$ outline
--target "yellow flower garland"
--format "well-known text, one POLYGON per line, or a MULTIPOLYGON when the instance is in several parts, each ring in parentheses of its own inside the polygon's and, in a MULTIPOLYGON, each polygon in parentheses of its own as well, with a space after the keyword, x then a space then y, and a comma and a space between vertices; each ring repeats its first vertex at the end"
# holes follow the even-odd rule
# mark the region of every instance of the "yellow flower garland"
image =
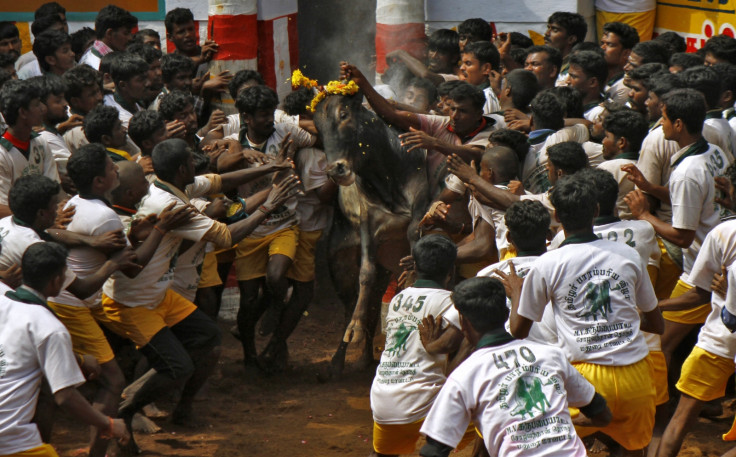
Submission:
POLYGON ((348 82, 340 81, 330 81, 313 99, 307 108, 310 112, 314 112, 317 106, 328 94, 337 95, 354 95, 359 89, 358 85, 352 80, 348 82))
POLYGON ((300 87, 313 88, 317 87, 318 84, 316 80, 308 79, 310 78, 305 77, 301 71, 297 69, 292 73, 291 80, 292 89, 295 90, 300 87))

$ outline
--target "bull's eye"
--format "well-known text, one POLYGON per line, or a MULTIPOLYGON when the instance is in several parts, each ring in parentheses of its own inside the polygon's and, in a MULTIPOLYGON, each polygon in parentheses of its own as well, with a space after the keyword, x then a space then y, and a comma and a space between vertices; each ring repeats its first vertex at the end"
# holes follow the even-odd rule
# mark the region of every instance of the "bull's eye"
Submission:
POLYGON ((349 112, 347 111, 341 111, 339 115, 340 120, 346 120, 349 116, 349 112))

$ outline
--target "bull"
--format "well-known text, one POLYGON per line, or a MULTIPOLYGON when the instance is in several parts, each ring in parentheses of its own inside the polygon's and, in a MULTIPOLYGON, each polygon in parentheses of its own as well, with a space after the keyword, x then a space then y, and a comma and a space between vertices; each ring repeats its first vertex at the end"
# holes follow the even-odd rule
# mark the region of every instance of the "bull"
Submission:
POLYGON ((399 260, 410 253, 410 246, 418 237, 418 225, 433 198, 426 166, 425 153, 419 149, 409 152, 401 144, 398 134, 375 115, 362 106, 362 93, 352 95, 330 95, 317 105, 314 117, 315 125, 321 136, 328 162, 327 173, 340 187, 338 198, 339 208, 328 239, 329 270, 338 295, 346 306, 346 316, 350 318, 342 340, 332 359, 328 376, 338 375, 343 371, 348 344, 365 341, 360 364, 364 367, 371 363, 373 355, 373 338, 380 314, 381 297, 387 286, 391 273, 399 274, 399 260))

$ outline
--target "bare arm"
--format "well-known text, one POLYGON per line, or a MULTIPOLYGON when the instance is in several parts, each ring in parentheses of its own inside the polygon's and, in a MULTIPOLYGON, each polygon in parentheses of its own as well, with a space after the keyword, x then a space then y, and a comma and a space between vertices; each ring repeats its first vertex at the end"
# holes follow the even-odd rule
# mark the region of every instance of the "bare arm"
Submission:
POLYGON ((388 123, 407 131, 412 127, 418 129, 422 126, 418 116, 414 113, 398 110, 379 94, 375 90, 358 68, 345 62, 341 63, 341 76, 354 80, 361 90, 371 106, 379 117, 388 123))
POLYGON ((511 192, 499 188, 481 178, 477 173, 472 162, 470 166, 457 155, 453 155, 448 158, 448 171, 454 174, 470 188, 475 193, 479 194, 486 199, 495 207, 502 210, 505 210, 514 203, 520 200, 519 196, 511 192))
POLYGON ((435 317, 431 315, 424 317, 418 327, 421 342, 427 353, 434 355, 441 354, 449 354, 457 351, 460 347, 463 337, 462 332, 458 329, 450 325, 442 330, 442 316, 435 317))
POLYGON ((481 219, 472 232, 473 239, 466 243, 458 246, 457 253, 456 264, 463 264, 477 262, 486 259, 492 254, 496 253, 497 258, 497 251, 495 241, 495 232, 492 226, 486 221, 481 219))
POLYGON ((695 236, 695 231, 686 229, 678 229, 667 223, 662 221, 654 215, 649 212, 649 203, 641 190, 637 189, 627 194, 624 200, 630 208, 634 218, 649 222, 657 233, 663 238, 682 248, 688 248, 692 243, 695 236))
POLYGON ((9 206, 5 205, 0 205, 0 218, 3 218, 12 215, 12 211, 10 210, 9 206))
POLYGON ((518 314, 518 309, 520 301, 520 296, 524 280, 517 275, 513 262, 509 262, 510 273, 506 274, 499 270, 494 270, 494 274, 498 275, 501 279, 505 289, 506 293, 512 304, 509 321, 511 334, 516 338, 523 339, 528 336, 533 324, 532 320, 518 314))
POLYGON ((640 329, 647 332, 660 335, 664 333, 664 320, 661 313, 661 311, 658 307, 653 310, 648 312, 643 313, 640 324, 640 329))
POLYGON ((84 423, 95 427, 99 430, 109 433, 112 437, 120 439, 122 444, 126 443, 129 438, 128 432, 124 423, 121 419, 112 419, 93 408, 89 402, 73 387, 67 387, 54 393, 54 399, 57 405, 66 411, 70 415, 84 423))
POLYGON ((711 300, 711 292, 702 289, 696 286, 684 294, 677 297, 665 299, 659 302, 659 307, 664 311, 680 311, 690 309, 709 303, 711 300))
POLYGON ((424 63, 414 57, 404 50, 397 50, 390 53, 387 57, 393 57, 404 63, 412 74, 417 77, 429 79, 436 86, 444 82, 444 78, 438 74, 430 71, 424 63))

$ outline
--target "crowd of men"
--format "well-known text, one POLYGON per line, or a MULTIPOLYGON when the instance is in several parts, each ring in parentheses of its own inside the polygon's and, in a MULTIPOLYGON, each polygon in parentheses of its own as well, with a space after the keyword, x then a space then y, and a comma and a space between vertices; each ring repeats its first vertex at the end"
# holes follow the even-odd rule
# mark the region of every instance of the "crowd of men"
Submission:
MULTIPOLYGON (((684 39, 671 31, 644 42, 636 28, 621 21, 602 24, 595 42, 585 42, 589 26, 579 13, 558 12, 549 17, 544 46, 517 32, 494 34, 486 19, 468 19, 455 30, 440 29, 429 36, 426 57, 399 50, 389 52, 382 84, 373 84, 354 64, 342 63, 341 76, 357 83, 369 109, 397 130, 405 151, 422 150, 434 199, 420 223, 422 237, 415 243, 385 317, 386 342, 371 390, 374 456, 413 454, 423 435, 422 457, 444 456, 475 441, 474 455, 584 455, 596 439, 620 455, 675 456, 699 415, 716 412, 736 365, 736 296, 733 264, 736 254, 736 38, 715 35, 696 53, 687 53, 684 39)), ((214 41, 198 42, 193 13, 180 7, 166 13, 166 37, 176 48, 164 55, 157 32, 137 29, 137 18, 113 4, 100 9, 93 30, 85 28, 69 35, 65 9, 54 1, 38 8, 32 27, 34 50, 22 55, 19 31, 13 23, 0 21, 0 391, 0 456, 57 456, 50 442, 55 403, 92 428, 88 456, 104 457, 115 444, 125 452, 140 452, 132 436, 132 420, 161 397, 177 393, 171 419, 178 424, 194 423, 193 401, 217 365, 222 338, 217 322, 223 285, 233 267, 241 295, 235 332, 242 341, 245 370, 280 371, 288 358, 287 341, 314 295, 316 243, 330 226, 338 185, 327 174, 327 160, 309 107, 315 92, 303 87, 280 99, 255 70, 209 74, 208 63, 220 49, 214 41), (214 104, 225 91, 235 100, 236 114, 227 115, 214 104), (258 354, 255 333, 271 338, 258 354), (124 352, 135 369, 123 370, 119 361, 124 352)), ((736 441, 736 426, 723 439, 736 441)))

